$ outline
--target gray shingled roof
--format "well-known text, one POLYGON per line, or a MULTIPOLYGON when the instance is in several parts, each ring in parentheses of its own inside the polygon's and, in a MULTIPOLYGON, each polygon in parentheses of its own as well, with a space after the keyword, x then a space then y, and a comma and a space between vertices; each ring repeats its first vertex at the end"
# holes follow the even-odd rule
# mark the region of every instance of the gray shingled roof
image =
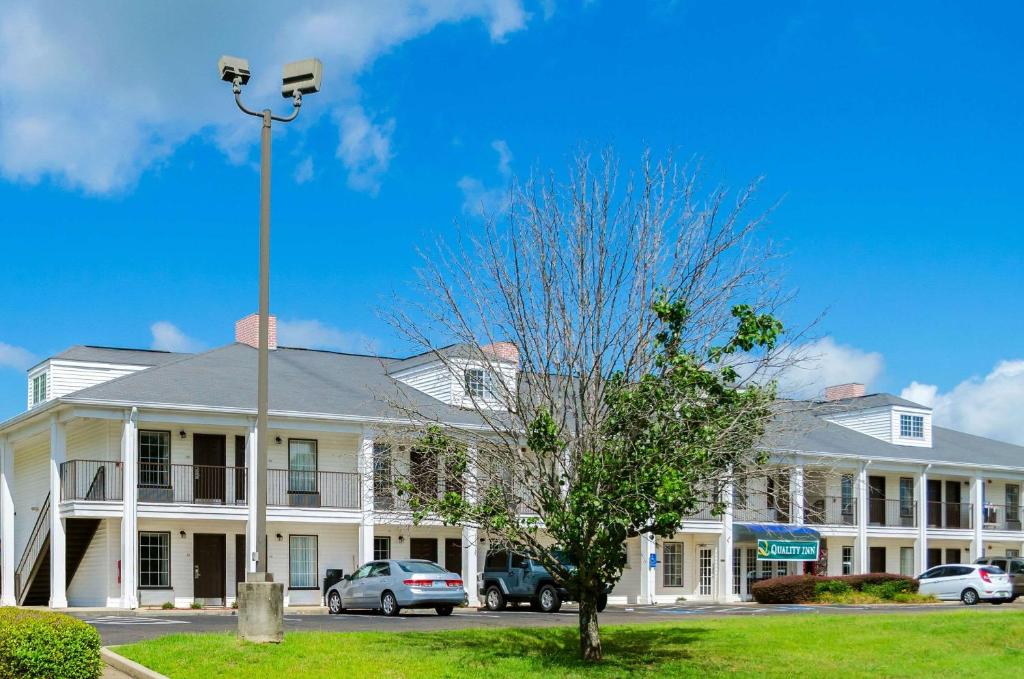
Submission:
POLYGON ((59 359, 103 363, 154 366, 165 364, 191 354, 152 350, 146 350, 80 345, 76 345, 50 358, 59 359))
MULTIPOLYGON (((450 406, 400 383, 386 374, 394 359, 302 349, 280 348, 270 353, 270 410, 277 412, 296 412, 368 418, 402 417, 403 411, 389 404, 400 403, 427 417, 455 424, 474 424, 481 421, 473 412, 450 406)), ((250 346, 236 343, 196 355, 184 355, 174 361, 75 392, 65 400, 184 405, 222 409, 256 410, 257 351, 250 346)))
POLYGON ((842 411, 867 409, 876 407, 897 406, 916 408, 925 408, 926 406, 886 393, 876 393, 858 397, 854 397, 829 401, 816 402, 822 410, 830 409, 834 411, 842 411))

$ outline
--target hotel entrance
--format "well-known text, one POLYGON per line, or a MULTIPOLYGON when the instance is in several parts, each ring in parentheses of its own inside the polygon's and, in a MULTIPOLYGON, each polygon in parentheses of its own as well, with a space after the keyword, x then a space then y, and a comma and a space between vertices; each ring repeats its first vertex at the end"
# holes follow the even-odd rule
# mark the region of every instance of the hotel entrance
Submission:
POLYGON ((815 529, 799 525, 736 523, 734 527, 735 545, 733 554, 732 593, 745 601, 750 600, 753 585, 758 581, 804 572, 804 562, 818 562, 820 554, 820 534, 815 529))

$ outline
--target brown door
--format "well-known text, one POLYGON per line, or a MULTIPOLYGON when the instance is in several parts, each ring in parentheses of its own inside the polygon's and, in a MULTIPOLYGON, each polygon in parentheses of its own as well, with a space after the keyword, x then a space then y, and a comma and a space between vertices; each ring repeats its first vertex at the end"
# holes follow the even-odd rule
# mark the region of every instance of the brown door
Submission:
POLYGON ((449 538, 445 540, 445 568, 449 571, 455 573, 462 573, 462 543, 461 539, 455 539, 449 538))
POLYGON ((235 435, 235 440, 234 481, 233 479, 234 491, 234 499, 236 504, 244 504, 246 500, 246 436, 235 435))
POLYGON ((246 537, 244 534, 237 534, 235 537, 235 571, 236 595, 237 597, 238 584, 245 581, 246 568, 247 564, 246 537))
POLYGON ((929 527, 942 527, 942 505, 941 501, 942 481, 931 479, 927 481, 927 498, 928 502, 927 513, 929 527))
POLYGON ((946 528, 953 528, 970 527, 961 525, 966 522, 961 521, 962 514, 961 507, 961 486, 959 481, 946 481, 946 496, 945 500, 946 516, 946 528))
POLYGON ((960 563, 961 554, 961 550, 957 548, 947 548, 945 551, 945 564, 956 564, 960 563))
POLYGON ((927 551, 927 568, 931 568, 942 564, 942 550, 937 548, 929 548, 927 551))
POLYGON ((194 502, 205 504, 224 504, 226 497, 226 480, 225 473, 226 441, 224 435, 193 434, 193 456, 194 502))
POLYGON ((869 523, 875 525, 885 525, 885 504, 885 478, 877 476, 869 476, 868 480, 869 500, 869 523))
POLYGON ((194 598, 207 601, 219 600, 222 605, 225 597, 226 583, 225 571, 226 563, 226 545, 225 534, 200 534, 196 533, 193 540, 193 560, 194 598))
POLYGON ((415 559, 421 559, 436 562, 438 561, 438 544, 436 539, 432 538, 412 538, 410 541, 410 558, 415 559))
POLYGON ((886 552, 885 547, 870 547, 869 552, 870 568, 870 572, 875 573, 882 573, 886 572, 886 552))

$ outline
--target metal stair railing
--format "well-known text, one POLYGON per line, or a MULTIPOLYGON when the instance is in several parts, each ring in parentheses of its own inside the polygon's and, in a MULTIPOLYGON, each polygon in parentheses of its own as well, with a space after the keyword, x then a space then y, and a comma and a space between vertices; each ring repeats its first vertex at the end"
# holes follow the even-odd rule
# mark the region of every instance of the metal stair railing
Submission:
POLYGON ((32 576, 43 548, 49 536, 50 494, 48 493, 45 499, 15 573, 15 586, 16 598, 19 605, 22 603, 32 581, 32 576))

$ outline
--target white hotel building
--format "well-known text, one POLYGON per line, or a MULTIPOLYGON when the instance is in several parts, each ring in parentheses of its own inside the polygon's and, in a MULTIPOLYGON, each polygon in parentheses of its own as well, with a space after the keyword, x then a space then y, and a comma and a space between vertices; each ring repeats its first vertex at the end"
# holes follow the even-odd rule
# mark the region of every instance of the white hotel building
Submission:
MULTIPOLYGON (((0 604, 48 605, 54 608, 231 605, 247 564, 253 476, 247 474, 255 449, 256 356, 253 323, 239 321, 236 343, 198 354, 76 346, 29 369, 27 411, 0 424, 0 604)), ((733 487, 724 517, 705 512, 685 521, 673 539, 631 540, 628 569, 610 597, 611 602, 646 603, 686 600, 732 601, 747 598, 751 582, 794 566, 755 561, 755 538, 798 535, 821 542, 821 568, 832 574, 883 571, 917 574, 932 564, 971 560, 981 555, 1017 555, 1024 545, 1021 509, 1024 448, 933 426, 930 409, 886 394, 865 395, 853 385, 829 391, 830 399, 794 412, 793 434, 772 449, 772 466, 764 475, 733 487)), ((466 406, 466 385, 481 384, 480 366, 469 365, 457 376, 429 355, 400 359, 276 347, 271 353, 270 439, 268 449, 268 570, 285 585, 286 605, 319 605, 326 569, 351 571, 363 562, 384 556, 428 558, 462 574, 472 597, 487 540, 468 528, 414 525, 403 519, 387 478, 416 452, 375 440, 375 432, 398 417, 379 396, 398 390, 421 411, 456 425, 474 425, 476 415, 466 406)), ((505 353, 503 371, 516 372, 515 351, 505 353)))

